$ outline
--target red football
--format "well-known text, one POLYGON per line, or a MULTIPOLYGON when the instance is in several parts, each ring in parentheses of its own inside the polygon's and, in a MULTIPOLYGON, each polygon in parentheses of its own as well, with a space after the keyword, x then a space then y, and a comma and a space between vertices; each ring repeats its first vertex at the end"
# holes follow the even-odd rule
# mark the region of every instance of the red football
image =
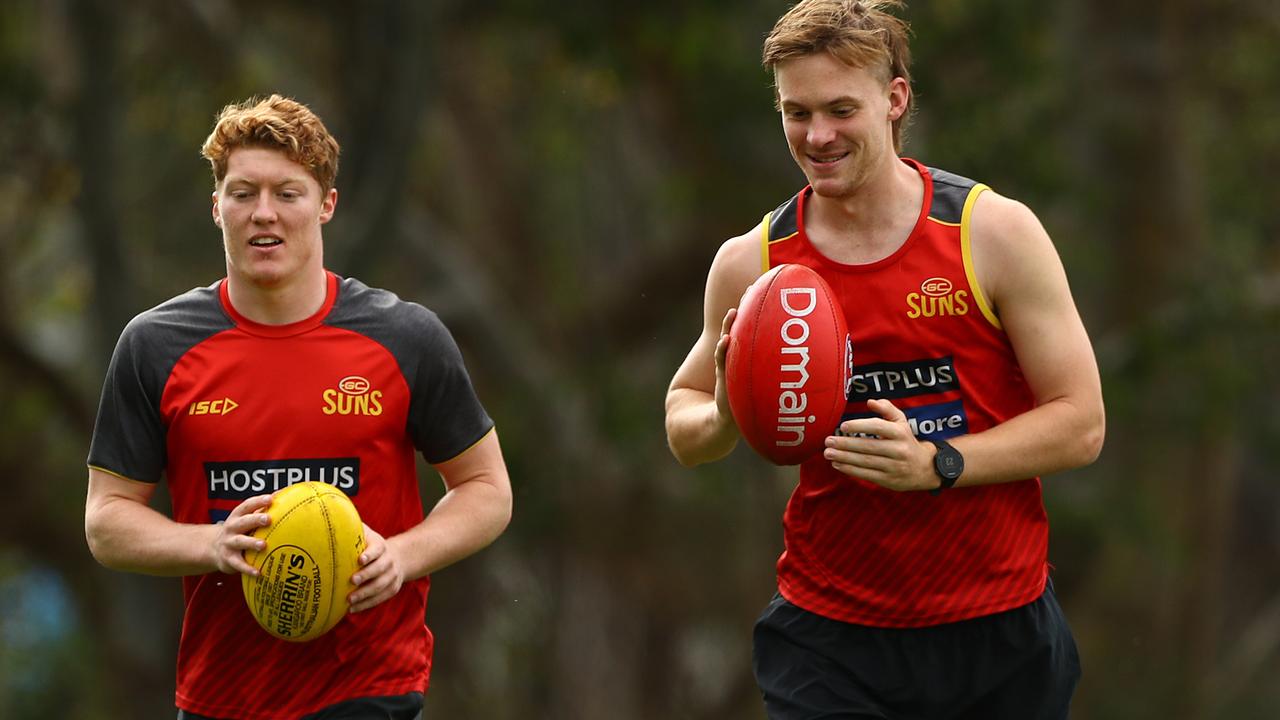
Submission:
POLYGON ((781 264, 762 275, 744 292, 731 332, 726 361, 726 385, 731 408, 741 434, 758 454, 778 465, 797 465, 823 449, 825 438, 837 431, 847 400, 852 368, 852 348, 844 316, 829 285, 812 269, 798 264, 781 264))

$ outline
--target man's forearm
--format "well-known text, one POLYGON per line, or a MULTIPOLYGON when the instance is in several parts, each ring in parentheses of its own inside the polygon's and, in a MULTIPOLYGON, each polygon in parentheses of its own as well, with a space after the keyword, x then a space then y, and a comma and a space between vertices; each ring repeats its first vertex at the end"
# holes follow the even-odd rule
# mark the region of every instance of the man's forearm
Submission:
POLYGON ((713 395, 689 388, 675 388, 669 392, 667 401, 666 428, 669 447, 677 460, 687 468, 724 458, 735 447, 739 436, 736 426, 730 421, 726 422, 719 412, 713 395))
POLYGON ((1100 407, 1095 408, 1093 403, 1075 403, 1062 398, 1044 404, 981 433, 956 439, 953 443, 964 454, 966 467, 960 486, 991 484, 1045 475, 1087 465, 1095 460, 1101 448, 1104 434, 1104 418, 1100 407))
POLYGON ((202 574, 215 570, 211 551, 217 532, 215 525, 194 525, 178 523, 146 505, 123 498, 112 498, 97 503, 86 514, 86 536, 92 555, 104 566, 117 570, 162 576, 180 576, 202 574))
POLYGON ((393 546, 405 563, 405 579, 416 579, 441 569, 475 553, 492 543, 505 530, 511 518, 512 506, 510 494, 487 482, 473 481, 459 485, 446 493, 422 522, 405 532, 387 539, 388 545, 393 546))

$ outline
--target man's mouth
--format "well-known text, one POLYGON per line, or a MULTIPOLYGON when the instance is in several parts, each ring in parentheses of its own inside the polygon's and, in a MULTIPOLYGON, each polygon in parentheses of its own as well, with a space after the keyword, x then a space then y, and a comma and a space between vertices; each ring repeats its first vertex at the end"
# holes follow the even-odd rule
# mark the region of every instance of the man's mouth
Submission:
POLYGON ((839 161, 848 156, 849 152, 844 152, 836 154, 816 155, 812 154, 808 155, 809 160, 816 165, 830 165, 839 161))
POLYGON ((279 238, 272 235, 254 236, 249 242, 250 245, 257 247, 269 247, 281 244, 284 242, 279 238))

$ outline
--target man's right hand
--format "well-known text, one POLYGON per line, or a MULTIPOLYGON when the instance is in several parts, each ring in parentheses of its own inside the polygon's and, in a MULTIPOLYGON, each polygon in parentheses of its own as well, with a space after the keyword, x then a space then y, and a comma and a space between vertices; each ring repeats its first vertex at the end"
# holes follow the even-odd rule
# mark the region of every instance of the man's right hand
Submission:
POLYGON ((258 571, 245 560, 243 553, 247 550, 262 551, 266 546, 266 542, 250 536, 255 530, 270 524, 270 517, 263 511, 271 505, 272 495, 268 494, 248 498, 235 508, 223 522, 217 525, 218 531, 211 548, 213 563, 220 572, 229 574, 238 573, 257 575, 258 571))
POLYGON ((705 289, 701 327, 697 340, 673 377, 666 396, 666 426, 668 442, 674 456, 681 464, 690 467, 722 458, 736 446, 739 435, 728 398, 725 364, 730 341, 729 333, 737 315, 737 307, 744 292, 761 275, 760 225, 751 231, 725 242, 713 261, 705 289))
POLYGON ((721 326, 721 334, 715 349, 715 371, 716 375, 715 396, 717 409, 724 423, 736 427, 728 397, 726 374, 726 359, 730 338, 729 334, 737 314, 737 308, 730 308, 726 313, 721 326))

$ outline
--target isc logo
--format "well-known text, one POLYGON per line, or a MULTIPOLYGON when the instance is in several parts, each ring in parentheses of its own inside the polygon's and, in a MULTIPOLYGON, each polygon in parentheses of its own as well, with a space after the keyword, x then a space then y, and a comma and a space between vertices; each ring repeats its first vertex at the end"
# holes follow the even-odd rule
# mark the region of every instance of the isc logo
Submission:
POLYGON ((345 377, 338 381, 336 389, 326 389, 322 395, 323 401, 322 412, 327 415, 357 415, 374 416, 381 415, 383 410, 380 400, 384 394, 378 390, 371 390, 371 382, 360 376, 353 375, 345 377))
POLYGON ((193 402, 190 406, 189 411, 189 415, 224 415, 229 413, 238 407, 238 404, 229 398, 225 398, 218 400, 193 402))

